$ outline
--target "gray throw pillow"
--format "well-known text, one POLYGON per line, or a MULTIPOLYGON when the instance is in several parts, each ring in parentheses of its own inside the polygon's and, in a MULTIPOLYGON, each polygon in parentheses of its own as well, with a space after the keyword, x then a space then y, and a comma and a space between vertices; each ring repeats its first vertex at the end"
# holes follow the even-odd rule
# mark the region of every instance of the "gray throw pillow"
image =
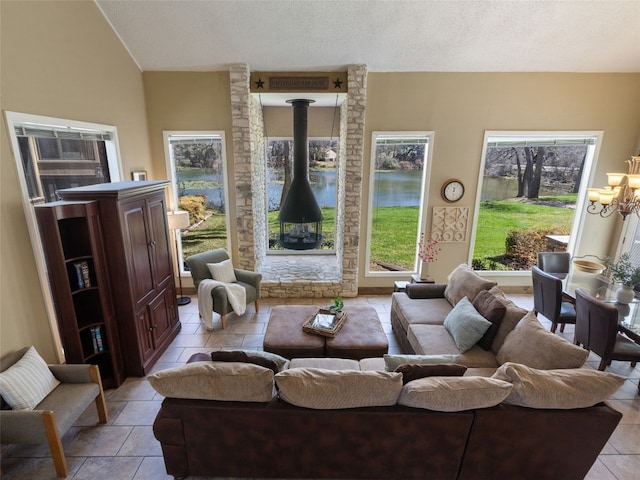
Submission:
POLYGON ((473 347, 483 336, 492 324, 479 314, 467 297, 463 297, 456 305, 447 316, 444 321, 444 326, 453 338, 459 351, 463 353, 473 347))

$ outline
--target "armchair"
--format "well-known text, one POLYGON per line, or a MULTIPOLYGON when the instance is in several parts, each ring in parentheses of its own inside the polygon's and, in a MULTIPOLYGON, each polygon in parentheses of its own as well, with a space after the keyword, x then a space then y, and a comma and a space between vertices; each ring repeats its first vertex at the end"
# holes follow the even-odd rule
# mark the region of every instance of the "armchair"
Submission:
MULTIPOLYGON (((211 279, 213 278, 207 266, 208 263, 219 263, 230 258, 226 250, 221 248, 189 256, 185 261, 190 270, 196 291, 201 281, 205 279, 211 279)), ((234 268, 237 283, 245 288, 246 292, 246 304, 254 302, 256 313, 259 309, 260 287, 262 276, 260 273, 234 268)), ((213 301, 213 311, 221 316, 222 329, 226 327, 226 315, 233 310, 224 287, 217 287, 211 290, 213 301)))
MULTIPOLYGON (((60 384, 55 388, 32 410, 10 410, 2 398, 2 410, 0 410, 0 439, 3 444, 29 444, 48 443, 57 476, 66 477, 68 473, 67 462, 60 437, 70 428, 91 403, 95 402, 100 423, 106 423, 108 419, 106 404, 98 366, 85 364, 61 364, 59 365, 48 365, 49 369, 60 384)), ((0 372, 3 372, 20 360, 29 348, 24 348, 0 358, 0 372)))

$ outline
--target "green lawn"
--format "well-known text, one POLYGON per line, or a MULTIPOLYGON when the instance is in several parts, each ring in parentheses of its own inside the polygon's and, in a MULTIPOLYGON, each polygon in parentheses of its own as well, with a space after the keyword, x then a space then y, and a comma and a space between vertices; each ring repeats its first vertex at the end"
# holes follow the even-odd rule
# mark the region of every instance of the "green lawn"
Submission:
POLYGON ((478 217, 478 224, 476 232, 475 246, 473 258, 492 258, 502 256, 505 252, 505 242, 510 229, 529 229, 545 227, 556 227, 560 230, 563 229, 570 230, 574 214, 574 210, 570 208, 562 208, 551 206, 521 203, 516 201, 488 201, 482 202, 478 217))
MULTIPOLYGON (((505 242, 509 229, 529 229, 554 226, 569 231, 575 210, 568 208, 561 208, 556 205, 575 200, 575 195, 540 198, 539 204, 525 203, 510 200, 482 202, 479 214, 475 248, 473 258, 491 260, 501 257, 505 252, 505 242), (546 200, 555 206, 544 205, 546 200)), ((416 228, 419 212, 418 207, 381 207, 374 209, 372 220, 371 268, 378 269, 375 265, 379 262, 398 266, 407 269, 413 269, 416 246, 416 228)), ((226 228, 224 214, 214 214, 197 227, 184 234, 182 241, 185 258, 194 253, 215 248, 226 248, 226 228)), ((325 218, 323 222, 323 236, 332 242, 334 237, 334 208, 322 209, 325 218)), ((276 212, 268 213, 269 232, 280 232, 276 212)), ((446 244, 444 244, 442 254, 446 254, 446 244)))

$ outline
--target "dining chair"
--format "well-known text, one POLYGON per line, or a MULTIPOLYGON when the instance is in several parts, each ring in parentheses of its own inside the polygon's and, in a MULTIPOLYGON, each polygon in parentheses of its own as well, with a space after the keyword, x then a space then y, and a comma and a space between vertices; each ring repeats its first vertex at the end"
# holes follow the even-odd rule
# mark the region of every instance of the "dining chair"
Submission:
POLYGON ((601 361, 597 370, 604 371, 612 360, 625 361, 631 362, 631 367, 635 368, 636 364, 640 359, 640 345, 634 342, 618 332, 619 312, 615 305, 598 300, 581 288, 576 288, 576 310, 577 316, 576 331, 587 331, 586 342, 583 334, 581 342, 586 349, 591 351, 601 357, 601 361))
POLYGON ((550 331, 554 333, 560 323, 560 331, 563 332, 565 324, 576 324, 576 311, 573 303, 567 301, 563 301, 563 291, 562 280, 542 270, 536 266, 532 266, 532 276, 534 299, 534 309, 536 315, 540 313, 552 323, 550 331))
POLYGON ((571 256, 569 252, 537 252, 537 266, 546 273, 555 273, 568 274, 569 272, 571 260, 571 256))

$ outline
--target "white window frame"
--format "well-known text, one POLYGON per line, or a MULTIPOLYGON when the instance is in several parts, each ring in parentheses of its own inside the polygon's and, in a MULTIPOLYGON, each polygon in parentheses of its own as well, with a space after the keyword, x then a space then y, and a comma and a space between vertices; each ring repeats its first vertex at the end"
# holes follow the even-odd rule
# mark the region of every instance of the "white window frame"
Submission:
MULTIPOLYGON (((227 173, 227 160, 225 131, 163 131, 163 142, 165 154, 165 160, 168 174, 171 184, 171 188, 169 198, 169 207, 172 212, 178 211, 178 203, 177 180, 176 176, 175 163, 170 146, 171 137, 202 138, 210 137, 215 138, 220 138, 221 142, 223 183, 224 191, 224 199, 226 207, 225 218, 225 224, 227 233, 226 246, 227 251, 231 252, 230 246, 231 226, 229 215, 229 193, 227 173)), ((182 238, 178 243, 178 262, 180 270, 179 275, 182 277, 190 277, 190 273, 184 270, 182 238)))
POLYGON ((372 278, 395 278, 406 279, 407 274, 417 274, 419 266, 418 257, 418 244, 420 232, 423 232, 425 227, 428 223, 427 214, 428 210, 429 184, 428 180, 431 176, 432 157, 433 153, 435 135, 435 131, 373 131, 371 135, 369 188, 367 229, 365 259, 365 267, 364 276, 372 278), (375 180, 375 166, 376 142, 377 136, 386 136, 409 137, 424 137, 426 141, 425 163, 422 174, 422 180, 417 231, 414 270, 410 271, 371 271, 369 267, 371 255, 371 244, 374 190, 375 180))
POLYGON ((24 173, 16 129, 17 125, 30 123, 55 128, 63 128, 95 130, 107 132, 111 135, 111 140, 105 142, 110 177, 112 182, 120 181, 122 172, 117 131, 116 126, 99 124, 9 111, 5 111, 5 118, 19 181, 24 212, 35 261, 37 274, 40 284, 46 312, 53 336, 54 343, 59 361, 64 361, 64 353, 61 340, 59 335, 55 309, 48 279, 44 252, 34 211, 24 173))
MULTIPOLYGON (((562 131, 485 131, 477 184, 477 190, 468 255, 468 264, 471 265, 474 250, 478 219, 478 215, 481 201, 483 180, 487 149, 490 139, 510 140, 517 141, 523 139, 532 140, 552 137, 559 139, 568 140, 589 137, 595 137, 595 145, 589 146, 590 151, 586 158, 576 202, 576 208, 569 241, 567 248, 567 252, 575 252, 577 240, 581 237, 584 226, 586 203, 586 188, 592 184, 595 174, 594 166, 596 165, 604 133, 603 131, 562 131)), ((483 271, 482 273, 497 277, 530 277, 530 271, 523 270, 519 271, 483 271)))

